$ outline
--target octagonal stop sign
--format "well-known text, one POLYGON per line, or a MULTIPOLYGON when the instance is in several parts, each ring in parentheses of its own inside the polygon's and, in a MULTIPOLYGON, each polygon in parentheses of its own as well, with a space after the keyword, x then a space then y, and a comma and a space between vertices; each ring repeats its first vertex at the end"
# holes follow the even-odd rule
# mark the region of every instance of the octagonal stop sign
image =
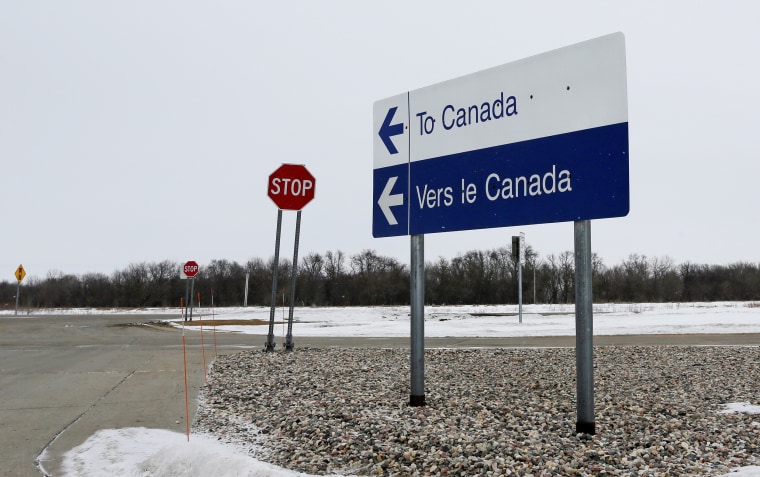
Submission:
POLYGON ((283 164, 269 176, 268 187, 268 195, 279 208, 285 210, 300 210, 314 198, 315 184, 315 179, 304 165, 292 164, 283 164))
POLYGON ((182 273, 183 271, 184 276, 189 277, 187 278, 192 278, 196 276, 199 270, 199 266, 198 266, 197 262, 191 260, 187 262, 183 265, 182 273))

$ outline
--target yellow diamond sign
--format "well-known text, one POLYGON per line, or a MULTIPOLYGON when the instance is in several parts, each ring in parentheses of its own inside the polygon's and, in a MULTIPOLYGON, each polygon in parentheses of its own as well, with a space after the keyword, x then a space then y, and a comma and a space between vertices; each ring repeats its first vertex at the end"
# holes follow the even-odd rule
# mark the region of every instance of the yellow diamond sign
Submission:
POLYGON ((23 265, 19 265, 19 266, 15 272, 15 275, 19 284, 20 284, 26 275, 26 272, 23 267, 23 265))

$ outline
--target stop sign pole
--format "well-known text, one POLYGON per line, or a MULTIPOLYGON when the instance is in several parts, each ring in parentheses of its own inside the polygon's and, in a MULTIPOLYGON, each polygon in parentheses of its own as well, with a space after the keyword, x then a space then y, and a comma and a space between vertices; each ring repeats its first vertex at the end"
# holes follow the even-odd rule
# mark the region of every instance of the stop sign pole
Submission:
POLYGON ((181 278, 190 279, 188 283, 186 283, 185 310, 184 321, 192 321, 192 315, 193 307, 192 298, 194 291, 194 280, 200 268, 196 262, 191 260, 185 263, 182 269, 181 278), (188 316, 188 303, 189 305, 189 319, 188 316))
POLYGON ((17 290, 15 298, 16 298, 15 311, 14 315, 18 315, 19 304, 20 288, 20 284, 23 280, 26 275, 26 271, 24 269, 22 264, 20 264, 15 273, 17 280, 17 290))
POLYGON ((269 176, 268 189, 268 195, 278 207, 274 260, 272 273, 273 277, 268 336, 265 345, 265 352, 274 351, 276 345, 274 339, 274 322, 279 263, 279 254, 281 233, 282 215, 283 210, 297 210, 293 260, 291 270, 290 300, 287 332, 285 346, 285 351, 293 351, 294 347, 292 336, 292 329, 300 234, 301 209, 314 198, 315 180, 305 166, 294 164, 283 164, 269 176))

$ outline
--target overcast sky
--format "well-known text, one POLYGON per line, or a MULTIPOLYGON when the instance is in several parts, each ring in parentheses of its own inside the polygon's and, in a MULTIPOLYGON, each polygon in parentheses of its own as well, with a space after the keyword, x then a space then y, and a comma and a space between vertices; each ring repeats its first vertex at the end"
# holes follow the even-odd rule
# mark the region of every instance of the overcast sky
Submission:
MULTIPOLYGON (((301 254, 339 250, 349 255, 368 249, 409 262, 409 237, 372 238, 373 101, 617 31, 625 34, 627 59, 631 205, 628 217, 592 221, 592 247, 609 266, 633 253, 711 264, 759 260, 760 242, 757 207, 760 203, 760 79, 758 59, 760 5, 751 1, 528 2, 394 1, 129 1, 0 1, 0 184, 4 230, 0 239, 0 279, 11 280, 20 262, 30 275, 44 277, 50 269, 75 274, 114 271, 138 262, 226 259, 240 262, 273 256, 277 210, 266 194, 268 176, 282 163, 304 163, 317 179, 315 200, 302 211, 301 254)), ((426 235, 425 252, 428 260, 507 245, 521 230, 541 256, 573 249, 573 223, 565 223, 426 235)), ((296 212, 284 212, 282 257, 291 258, 296 212)))

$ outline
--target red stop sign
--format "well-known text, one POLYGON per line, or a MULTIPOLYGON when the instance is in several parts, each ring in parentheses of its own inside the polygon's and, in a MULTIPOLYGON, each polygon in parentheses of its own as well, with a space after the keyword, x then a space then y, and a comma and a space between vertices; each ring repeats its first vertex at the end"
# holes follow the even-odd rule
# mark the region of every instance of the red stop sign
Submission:
POLYGON ((303 165, 291 164, 283 164, 269 176, 268 187, 268 195, 280 209, 287 210, 300 210, 314 198, 315 180, 309 171, 303 165))
POLYGON ((194 261, 189 261, 184 264, 183 269, 183 274, 188 277, 191 278, 196 276, 199 270, 199 268, 198 264, 194 261))

